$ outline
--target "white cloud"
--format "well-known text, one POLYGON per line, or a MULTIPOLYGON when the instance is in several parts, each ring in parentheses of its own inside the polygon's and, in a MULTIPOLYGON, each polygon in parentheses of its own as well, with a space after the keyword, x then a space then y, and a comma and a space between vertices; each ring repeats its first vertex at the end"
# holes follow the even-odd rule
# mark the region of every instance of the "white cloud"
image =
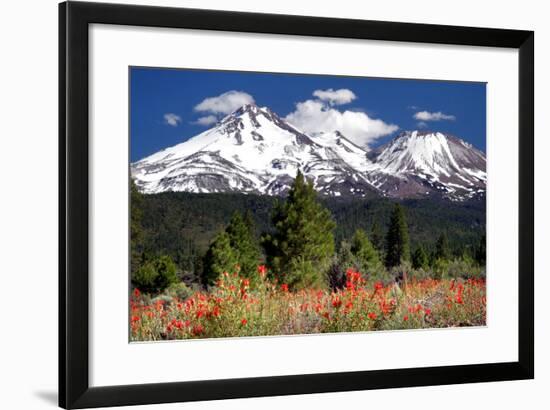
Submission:
POLYGON ((417 123, 417 127, 420 128, 427 128, 428 126, 428 124, 426 122, 422 121, 421 121, 417 123))
POLYGON ((232 90, 217 96, 207 98, 194 107, 194 110, 200 112, 208 112, 214 114, 229 114, 242 106, 254 102, 254 98, 247 93, 240 91, 232 90))
POLYGON ((218 118, 216 116, 212 115, 210 115, 202 117, 198 118, 195 122, 192 123, 204 126, 206 126, 214 124, 218 121, 218 118))
POLYGON ((312 95, 316 97, 320 100, 328 102, 331 105, 341 105, 349 103, 357 98, 355 94, 351 90, 347 89, 342 89, 334 90, 330 88, 326 90, 315 90, 312 95))
POLYGON ((167 113, 163 115, 164 121, 164 123, 173 127, 177 127, 182 120, 180 116, 176 114, 172 113, 167 113))
POLYGON ((421 111, 416 113, 412 116, 417 120, 424 121, 433 121, 450 120, 454 120, 457 118, 453 115, 448 115, 441 112, 435 112, 421 111))
POLYGON ((358 145, 363 147, 367 147, 369 143, 380 137, 388 135, 400 128, 392 124, 388 124, 381 120, 370 118, 365 112, 349 111, 340 111, 331 107, 319 100, 305 100, 307 101, 297 103, 295 111, 287 115, 285 119, 290 123, 305 132, 310 133, 338 131, 358 145))

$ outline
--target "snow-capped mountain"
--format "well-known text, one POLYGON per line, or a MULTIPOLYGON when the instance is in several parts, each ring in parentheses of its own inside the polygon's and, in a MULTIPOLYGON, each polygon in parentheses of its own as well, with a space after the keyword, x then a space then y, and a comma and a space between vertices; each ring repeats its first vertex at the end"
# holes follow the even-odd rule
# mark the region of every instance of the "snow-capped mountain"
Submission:
POLYGON ((439 191, 442 195, 456 199, 467 199, 485 194, 486 184, 486 161, 485 154, 468 143, 456 137, 438 132, 407 131, 402 133, 385 145, 372 152, 368 155, 378 170, 371 174, 371 180, 375 186, 390 196, 401 197, 409 197, 424 193, 428 194, 439 191))
POLYGON ((333 196, 361 196, 385 195, 397 197, 419 196, 437 192, 455 199, 471 198, 485 189, 485 155, 462 140, 439 133, 404 133, 376 152, 369 152, 353 143, 338 131, 309 135, 297 129, 266 107, 247 104, 224 118, 212 128, 182 143, 158 152, 131 165, 131 174, 139 189, 146 194, 168 191, 207 192, 235 192, 280 195, 288 190, 298 170, 313 182, 315 189, 323 194, 333 196))

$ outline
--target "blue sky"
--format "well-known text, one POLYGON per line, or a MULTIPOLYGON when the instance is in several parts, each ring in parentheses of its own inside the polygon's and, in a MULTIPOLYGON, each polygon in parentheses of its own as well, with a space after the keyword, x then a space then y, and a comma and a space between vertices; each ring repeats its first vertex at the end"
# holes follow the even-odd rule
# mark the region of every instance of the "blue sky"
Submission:
POLYGON ((486 138, 486 84, 479 83, 391 79, 314 75, 278 74, 131 67, 130 81, 130 138, 131 160, 135 161, 162 149, 184 141, 213 126, 214 122, 244 102, 253 101, 260 106, 267 106, 294 125, 308 132, 327 131, 337 128, 359 145, 374 147, 386 142, 401 131, 419 129, 448 132, 465 140, 484 151, 486 138))

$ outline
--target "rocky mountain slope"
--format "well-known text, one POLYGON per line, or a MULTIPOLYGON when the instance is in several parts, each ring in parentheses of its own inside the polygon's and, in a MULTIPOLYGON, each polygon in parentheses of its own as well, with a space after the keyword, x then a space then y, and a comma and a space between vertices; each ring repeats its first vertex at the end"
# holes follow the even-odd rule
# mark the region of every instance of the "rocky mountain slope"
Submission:
POLYGON ((484 195, 486 181, 485 154, 459 138, 439 133, 414 131, 402 133, 387 144, 371 152, 354 144, 338 131, 309 135, 296 128, 265 107, 247 104, 224 118, 212 128, 182 143, 158 152, 131 165, 131 174, 139 189, 145 193, 180 191, 200 193, 235 192, 271 195, 283 195, 289 188, 298 170, 302 171, 320 193, 330 196, 356 196, 361 197, 386 196, 400 198, 440 195, 457 201, 484 195))

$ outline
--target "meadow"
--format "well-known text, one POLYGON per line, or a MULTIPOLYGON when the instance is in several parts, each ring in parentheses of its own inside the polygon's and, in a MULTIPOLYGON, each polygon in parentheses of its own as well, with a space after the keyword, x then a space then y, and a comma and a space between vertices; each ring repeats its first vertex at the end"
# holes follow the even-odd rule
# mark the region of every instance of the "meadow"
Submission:
POLYGON ((133 288, 129 308, 131 341, 147 341, 208 338, 347 332, 475 326, 486 325, 486 283, 484 278, 407 279, 406 275, 399 281, 381 282, 350 268, 345 275, 345 285, 338 289, 322 288, 308 288, 292 291, 286 283, 281 283, 272 278, 264 265, 259 265, 255 277, 249 278, 240 275, 238 266, 233 273, 223 272, 214 285, 208 288, 176 293, 167 292, 156 296, 143 292, 137 287, 133 288))

